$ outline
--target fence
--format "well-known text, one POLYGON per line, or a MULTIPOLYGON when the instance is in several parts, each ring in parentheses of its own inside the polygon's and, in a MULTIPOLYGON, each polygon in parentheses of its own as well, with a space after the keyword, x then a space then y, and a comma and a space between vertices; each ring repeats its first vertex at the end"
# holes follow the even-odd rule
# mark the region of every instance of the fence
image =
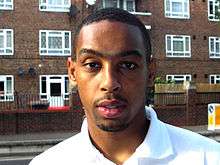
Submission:
POLYGON ((200 125, 207 124, 207 120, 208 116, 207 107, 209 103, 220 103, 220 84, 196 84, 187 84, 156 84, 155 87, 154 102, 154 106, 157 112, 159 117, 166 122, 176 125, 182 126, 183 125, 200 125))
POLYGON ((15 99, 5 100, 0 102, 0 111, 10 111, 17 110, 15 111, 32 110, 43 110, 68 109, 69 107, 69 99, 64 99, 64 96, 56 97, 51 97, 48 99, 43 99, 45 100, 40 99, 40 95, 36 94, 26 93, 16 93, 13 98, 15 99))

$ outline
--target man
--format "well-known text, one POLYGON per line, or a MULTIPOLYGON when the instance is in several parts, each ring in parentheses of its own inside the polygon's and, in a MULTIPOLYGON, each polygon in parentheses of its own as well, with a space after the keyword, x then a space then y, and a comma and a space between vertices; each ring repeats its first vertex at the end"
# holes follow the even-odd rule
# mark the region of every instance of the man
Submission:
POLYGON ((111 165, 115 164, 122 165, 167 165, 191 164, 202 165, 220 165, 220 144, 214 141, 191 132, 164 123, 158 120, 156 114, 152 108, 145 108, 146 88, 146 84, 149 83, 149 72, 151 49, 150 40, 147 31, 142 23, 133 15, 120 9, 114 9, 110 8, 100 10, 87 17, 82 23, 76 33, 75 40, 74 56, 72 61, 68 63, 68 69, 70 82, 76 84, 86 116, 80 133, 64 141, 33 159, 30 165, 71 165, 75 164, 90 165, 111 165))

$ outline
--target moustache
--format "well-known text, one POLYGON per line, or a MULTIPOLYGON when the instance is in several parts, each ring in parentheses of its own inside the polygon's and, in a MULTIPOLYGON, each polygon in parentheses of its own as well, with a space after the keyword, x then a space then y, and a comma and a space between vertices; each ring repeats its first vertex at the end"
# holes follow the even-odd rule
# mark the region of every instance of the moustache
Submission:
POLYGON ((97 104, 103 100, 116 100, 120 102, 128 103, 127 99, 120 95, 114 94, 107 94, 103 96, 99 98, 98 98, 94 101, 94 105, 99 105, 97 104))

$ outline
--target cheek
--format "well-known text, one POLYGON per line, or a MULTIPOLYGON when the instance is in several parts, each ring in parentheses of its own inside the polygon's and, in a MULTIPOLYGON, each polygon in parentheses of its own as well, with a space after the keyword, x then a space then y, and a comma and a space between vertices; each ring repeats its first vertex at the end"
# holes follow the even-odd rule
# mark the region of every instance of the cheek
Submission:
POLYGON ((96 85, 97 87, 96 81, 95 81, 88 76, 89 75, 82 74, 78 74, 76 79, 79 93, 81 100, 85 107, 85 104, 88 105, 92 102, 92 100, 94 97, 97 90, 96 89, 96 85))
POLYGON ((132 99, 133 100, 139 100, 145 98, 146 92, 146 79, 142 78, 144 79, 136 78, 137 79, 133 81, 128 83, 126 89, 123 89, 128 92, 130 93, 128 94, 132 99))

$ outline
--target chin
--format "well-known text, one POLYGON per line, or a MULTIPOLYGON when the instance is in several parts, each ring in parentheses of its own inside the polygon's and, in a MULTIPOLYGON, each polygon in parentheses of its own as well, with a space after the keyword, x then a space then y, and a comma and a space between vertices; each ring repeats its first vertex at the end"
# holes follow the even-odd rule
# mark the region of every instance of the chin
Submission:
POLYGON ((127 123, 119 123, 121 124, 117 123, 107 123, 109 124, 105 123, 106 124, 102 123, 98 123, 100 124, 97 124, 97 127, 102 130, 108 132, 117 132, 125 130, 127 127, 128 129, 129 124, 127 123))

